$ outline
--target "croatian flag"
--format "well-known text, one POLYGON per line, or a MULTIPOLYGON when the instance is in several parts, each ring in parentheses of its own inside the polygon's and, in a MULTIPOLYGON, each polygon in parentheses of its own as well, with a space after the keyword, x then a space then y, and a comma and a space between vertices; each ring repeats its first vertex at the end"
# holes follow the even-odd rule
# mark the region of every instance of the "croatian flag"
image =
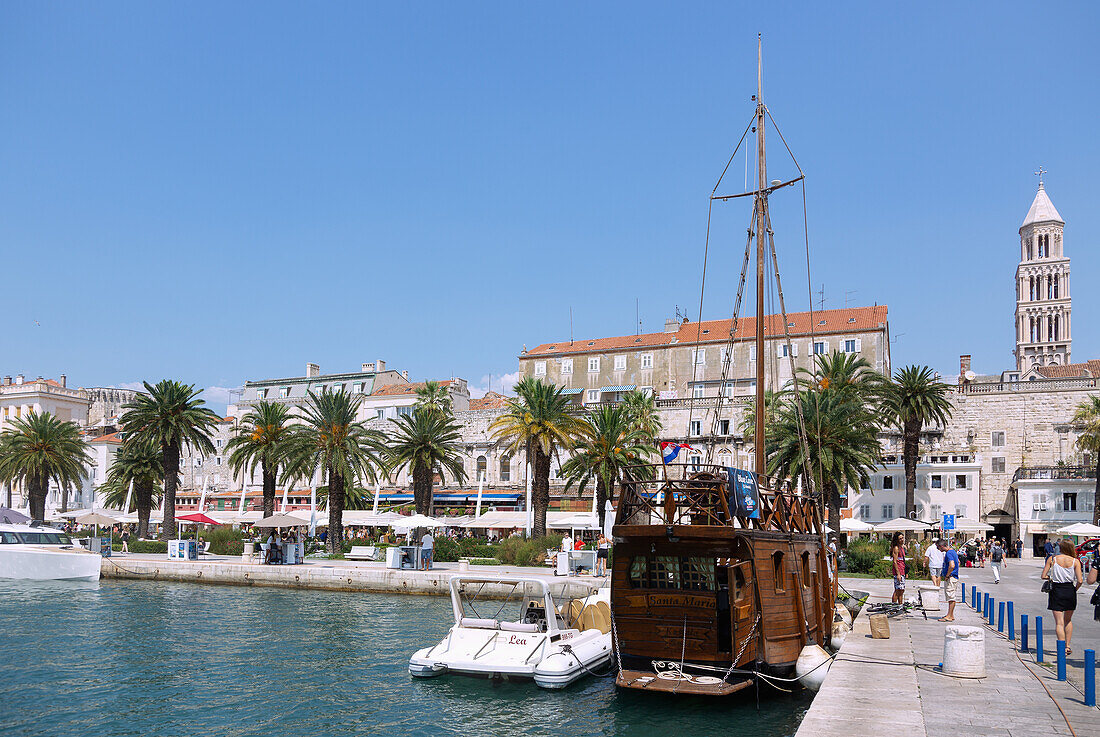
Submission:
POLYGON ((681 449, 692 451, 696 450, 688 444, 684 443, 666 442, 662 442, 660 445, 664 463, 670 463, 676 459, 681 449))

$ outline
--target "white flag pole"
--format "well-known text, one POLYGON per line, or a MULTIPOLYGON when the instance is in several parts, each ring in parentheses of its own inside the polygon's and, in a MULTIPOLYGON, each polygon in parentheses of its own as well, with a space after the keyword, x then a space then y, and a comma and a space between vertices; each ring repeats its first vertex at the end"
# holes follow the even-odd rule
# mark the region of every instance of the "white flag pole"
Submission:
POLYGON ((381 486, 380 481, 376 480, 375 484, 372 514, 378 514, 379 499, 381 490, 381 486))
POLYGON ((209 479, 209 475, 205 475, 203 479, 198 512, 202 513, 204 511, 205 503, 205 499, 207 491, 207 482, 209 479))
POLYGON ((243 515, 245 511, 246 495, 246 485, 244 484, 242 478, 242 489, 239 504, 239 515, 243 515))
POLYGON ((287 504, 288 491, 291 484, 289 482, 284 488, 282 500, 281 512, 285 513, 287 504))
POLYGON ((532 535, 533 523, 532 492, 532 464, 528 460, 527 467, 526 490, 526 530, 527 538, 530 539, 532 535))
POLYGON ((308 533, 310 537, 314 537, 316 533, 316 484, 311 484, 311 508, 310 521, 308 533))
POLYGON ((129 508, 133 492, 134 482, 133 478, 131 477, 127 494, 125 500, 123 510, 122 510, 124 514, 129 514, 129 508))
POLYGON ((478 493, 475 512, 475 520, 481 516, 483 492, 485 477, 485 472, 479 473, 479 480, 478 493))

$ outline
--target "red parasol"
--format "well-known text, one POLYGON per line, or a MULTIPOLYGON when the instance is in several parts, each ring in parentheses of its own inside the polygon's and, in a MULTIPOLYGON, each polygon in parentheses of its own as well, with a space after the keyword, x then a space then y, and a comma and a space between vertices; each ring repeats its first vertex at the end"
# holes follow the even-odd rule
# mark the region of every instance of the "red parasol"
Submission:
POLYGON ((199 512, 178 516, 176 521, 183 521, 201 524, 216 525, 222 524, 222 523, 200 512, 199 512))

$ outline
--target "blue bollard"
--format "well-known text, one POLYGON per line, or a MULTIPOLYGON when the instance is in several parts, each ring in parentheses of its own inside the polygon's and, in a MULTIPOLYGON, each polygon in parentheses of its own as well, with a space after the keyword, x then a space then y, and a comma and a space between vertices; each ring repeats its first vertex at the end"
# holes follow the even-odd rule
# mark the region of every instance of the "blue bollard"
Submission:
POLYGON ((988 619, 991 607, 992 597, 988 594, 984 594, 984 598, 983 617, 988 619))
POLYGON ((1021 652, 1028 652, 1029 648, 1028 635, 1028 615, 1021 615, 1021 644, 1020 648, 1021 652))
POLYGON ((1005 606, 1005 602, 1001 601, 998 605, 998 611, 997 624, 998 632, 1003 633, 1004 631, 1005 606))
POLYGON ((1095 662, 1095 651, 1087 648, 1084 653, 1085 685, 1085 706, 1096 707, 1096 692, 1095 673, 1096 669, 1095 662))
POLYGON ((1043 641, 1042 624, 1042 616, 1036 616, 1035 619, 1036 641, 1036 663, 1044 663, 1043 641))
POLYGON ((977 592, 976 588, 972 586, 971 590, 971 594, 970 605, 972 609, 976 609, 976 596, 977 592))
POLYGON ((1014 605, 1012 601, 1008 601, 1007 604, 1008 634, 1010 641, 1015 642, 1015 634, 1014 605))
POLYGON ((963 602, 966 603, 966 586, 965 582, 960 582, 961 590, 961 597, 963 602))
POLYGON ((1056 640, 1057 666, 1057 680, 1062 681, 1066 681, 1066 644, 1064 640, 1056 640))
POLYGON ((995 600, 991 597, 989 606, 988 621, 990 627, 993 627, 995 623, 996 611, 995 600))

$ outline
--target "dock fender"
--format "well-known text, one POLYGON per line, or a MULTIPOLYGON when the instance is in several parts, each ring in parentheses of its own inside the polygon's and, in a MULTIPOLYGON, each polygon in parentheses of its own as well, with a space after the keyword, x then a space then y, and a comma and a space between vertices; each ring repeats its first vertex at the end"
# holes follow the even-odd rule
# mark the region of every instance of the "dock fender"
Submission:
POLYGON ((813 692, 817 692, 824 681, 830 665, 831 656, 822 648, 814 643, 803 648, 795 664, 795 673, 802 685, 813 692))

